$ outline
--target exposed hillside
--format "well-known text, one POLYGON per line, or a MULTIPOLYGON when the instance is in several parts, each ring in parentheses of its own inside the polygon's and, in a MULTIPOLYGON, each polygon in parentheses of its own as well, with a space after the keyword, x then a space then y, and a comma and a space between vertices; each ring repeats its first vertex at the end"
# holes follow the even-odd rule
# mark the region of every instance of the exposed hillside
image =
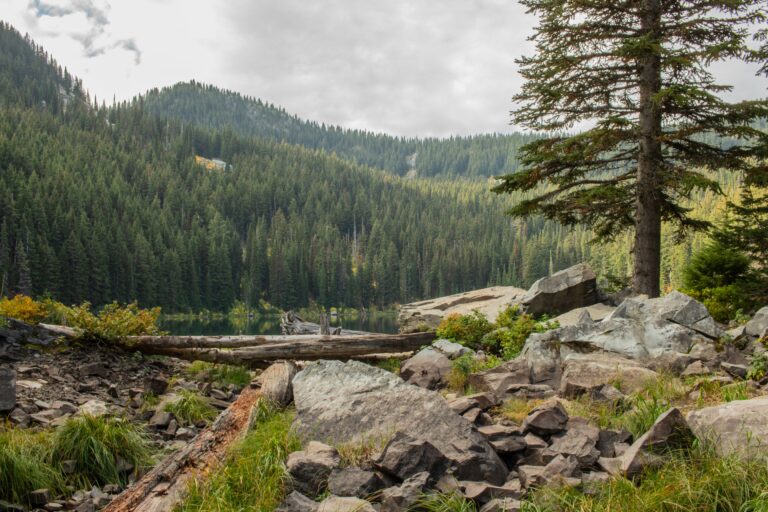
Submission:
POLYGON ((409 139, 357 130, 349 130, 300 119, 269 103, 211 86, 192 82, 177 84, 168 88, 152 90, 139 100, 150 113, 216 129, 230 129, 245 136, 256 136, 327 151, 361 164, 384 169, 399 175, 426 177, 434 176, 483 178, 514 172, 518 164, 516 157, 519 148, 534 137, 530 135, 520 134, 503 135, 493 134, 443 139, 409 139))

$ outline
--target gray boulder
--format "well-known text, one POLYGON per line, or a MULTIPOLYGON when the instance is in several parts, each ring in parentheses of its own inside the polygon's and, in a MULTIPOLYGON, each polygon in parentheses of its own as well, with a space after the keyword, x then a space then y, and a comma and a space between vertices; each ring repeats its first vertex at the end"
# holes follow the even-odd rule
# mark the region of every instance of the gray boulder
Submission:
POLYGON ((428 487, 428 482, 430 478, 430 474, 425 472, 414 475, 405 481, 399 487, 391 487, 382 491, 379 512, 400 512, 410 510, 418 501, 428 487))
POLYGON ((380 470, 401 480, 405 480, 417 473, 428 472, 432 479, 436 480, 449 468, 449 461, 435 446, 428 442, 420 439, 416 439, 402 432, 398 432, 388 443, 378 458, 374 461, 374 465, 380 470))
POLYGON ((519 481, 520 480, 507 481, 503 486, 496 486, 483 482, 460 482, 464 496, 482 505, 494 499, 517 499, 521 498, 524 492, 519 481))
POLYGON ((333 495, 340 496, 351 496, 361 498, 365 498, 374 493, 386 487, 386 485, 382 478, 376 473, 372 471, 368 471, 355 467, 350 467, 341 469, 334 469, 330 476, 328 484, 328 489, 333 495))
POLYGON ((445 387, 448 383, 447 379, 452 369, 452 364, 450 360, 446 355, 439 351, 430 347, 423 349, 404 363, 400 371, 400 377, 407 382, 428 389, 439 389, 445 387))
POLYGON ((340 466, 340 458, 336 449, 322 443, 312 441, 307 446, 306 450, 294 452, 289 455, 286 465, 292 480, 293 488, 310 497, 314 498, 323 493, 327 487, 329 477, 332 470, 340 466))
POLYGON ((369 502, 355 497, 348 497, 330 496, 322 501, 317 509, 317 512, 376 512, 376 511, 369 502))
POLYGON ((292 491, 288 496, 286 496, 276 510, 276 512, 316 512, 320 504, 296 491, 292 491))
POLYGON ((0 368, 0 412, 7 412, 14 409, 16 402, 16 372, 10 368, 0 368))
POLYGON ((492 393, 498 401, 508 398, 520 385, 526 385, 530 383, 529 372, 529 367, 527 361, 523 359, 515 359, 494 368, 485 371, 472 374, 468 377, 468 384, 479 391, 492 393))
POLYGON ((414 438, 427 440, 450 460, 458 479, 484 480, 496 484, 504 482, 508 471, 488 442, 474 429, 471 423, 454 412, 438 393, 410 385, 392 373, 359 362, 319 361, 309 365, 294 378, 294 400, 297 412, 294 428, 303 438, 322 439, 332 442, 360 442, 373 438, 390 439, 394 432, 401 431, 414 438))
POLYGON ((746 325, 744 330, 747 335, 755 337, 761 337, 768 336, 768 306, 767 306, 760 309, 746 325))
POLYGON ((538 316, 545 314, 554 315, 594 304, 599 302, 599 294, 596 282, 596 277, 589 265, 582 263, 540 279, 534 283, 522 299, 520 303, 524 310, 531 315, 538 316))
POLYGON ((631 360, 611 354, 594 353, 585 355, 579 354, 570 354, 563 363, 563 369, 560 386, 560 394, 566 397, 577 397, 584 394, 593 395, 606 385, 619 385, 624 392, 630 393, 641 389, 649 380, 653 380, 658 377, 657 373, 631 360))
POLYGON ((723 456, 734 454, 746 457, 768 453, 768 423, 766 419, 768 415, 768 396, 764 396, 747 400, 740 400, 704 408, 690 412, 687 417, 688 424, 696 437, 704 441, 713 443, 718 453, 723 456))
POLYGON ((693 434, 681 412, 676 408, 672 408, 659 416, 653 426, 642 436, 636 440, 621 458, 620 470, 622 474, 628 477, 633 477, 641 473, 646 467, 657 464, 660 460, 660 454, 672 449, 680 448, 688 445, 693 438, 693 434))
POLYGON ((446 339, 440 339, 433 342, 432 347, 442 353, 450 359, 452 360, 466 354, 473 353, 473 350, 458 343, 453 342, 446 339))
POLYGON ((557 400, 550 400, 532 410, 523 422, 522 427, 525 431, 528 431, 538 435, 549 435, 558 433, 564 431, 568 420, 568 415, 562 404, 557 400))

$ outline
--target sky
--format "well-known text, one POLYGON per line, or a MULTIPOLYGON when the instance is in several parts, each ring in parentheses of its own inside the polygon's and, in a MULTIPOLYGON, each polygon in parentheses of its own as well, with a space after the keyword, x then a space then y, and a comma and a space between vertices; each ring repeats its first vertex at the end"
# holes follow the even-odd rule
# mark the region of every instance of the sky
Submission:
MULTIPOLYGON (((265 100, 303 118, 334 125, 405 136, 444 136, 511 131, 509 112, 513 107, 511 98, 523 84, 514 59, 532 53, 532 44, 527 40, 537 20, 512 0, 45 0, 0 0, 0 17, 31 36, 73 74, 81 78, 92 96, 108 101, 129 99, 150 89, 192 79, 265 100)), ((717 74, 736 87, 731 99, 765 96, 766 80, 755 78, 751 68, 735 65, 720 65, 717 74)))

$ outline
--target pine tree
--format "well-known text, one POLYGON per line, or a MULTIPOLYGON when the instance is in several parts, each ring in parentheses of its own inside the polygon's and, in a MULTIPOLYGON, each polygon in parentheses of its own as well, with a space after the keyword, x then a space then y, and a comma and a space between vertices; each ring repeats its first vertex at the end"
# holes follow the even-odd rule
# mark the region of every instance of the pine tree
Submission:
POLYGON ((729 104, 717 96, 730 88, 716 83, 706 66, 727 59, 757 60, 760 53, 750 47, 749 27, 766 21, 766 0, 701 0, 686 2, 663 2, 659 0, 590 1, 556 0, 522 0, 532 13, 541 17, 535 33, 536 55, 519 61, 526 82, 515 100, 514 122, 536 131, 562 134, 529 143, 522 150, 523 171, 505 176, 495 190, 499 192, 526 191, 539 187, 539 193, 514 205, 511 213, 520 217, 538 213, 567 225, 584 223, 593 227, 598 238, 610 239, 628 227, 635 229, 633 283, 635 291, 657 297, 660 292, 661 222, 672 221, 679 230, 707 228, 707 223, 692 217, 680 201, 698 190, 720 191, 718 183, 706 170, 752 171, 761 148, 768 146, 768 135, 750 126, 750 122, 768 115, 768 102, 756 101, 729 104), (725 146, 704 137, 712 134, 735 139, 739 144, 725 146), (576 135, 563 134, 582 123, 594 123, 593 127, 576 135))
POLYGON ((16 246, 16 253, 15 257, 16 263, 16 272, 18 277, 16 287, 16 292, 19 294, 30 296, 32 295, 32 281, 29 263, 26 251, 23 243, 18 242, 16 246))

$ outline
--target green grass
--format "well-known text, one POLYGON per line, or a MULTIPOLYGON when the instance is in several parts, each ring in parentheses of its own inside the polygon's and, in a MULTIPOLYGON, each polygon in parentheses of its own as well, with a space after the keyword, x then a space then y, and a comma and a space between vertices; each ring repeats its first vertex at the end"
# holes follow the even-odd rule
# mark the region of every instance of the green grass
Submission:
POLYGON ((477 507, 473 501, 466 498, 457 493, 438 493, 425 495, 420 498, 413 510, 428 512, 477 512, 477 507))
POLYGON ((28 494, 35 489, 47 488, 55 492, 63 488, 63 479, 61 473, 50 463, 51 457, 52 441, 50 433, 33 433, 18 429, 0 430, 0 499, 15 503, 28 504, 28 494))
POLYGON ((768 512, 768 465, 765 460, 755 459, 747 462, 733 457, 720 458, 711 449, 697 444, 689 451, 672 453, 661 468, 647 472, 637 484, 622 478, 615 479, 598 487, 595 495, 585 495, 581 491, 572 489, 543 488, 535 492, 524 505, 523 512, 608 512, 612 511, 633 512, 675 511, 706 512, 768 512))
POLYGON ((63 461, 70 460, 74 461, 74 474, 68 479, 82 486, 101 485, 111 483, 127 483, 126 474, 119 471, 119 459, 126 461, 132 465, 137 471, 148 466, 151 461, 150 441, 143 429, 122 419, 84 415, 72 418, 56 430, 52 440, 53 444, 51 452, 52 460, 59 464, 63 461))
POLYGON ((401 359, 393 358, 389 358, 376 363, 377 367, 385 370, 395 374, 399 374, 402 363, 401 359))
POLYGON ((260 401, 257 407, 253 429, 243 440, 236 444, 230 452, 223 466, 214 473, 193 481, 183 504, 176 508, 176 512, 203 512, 246 511, 263 512, 274 510, 284 497, 288 477, 284 463, 289 453, 300 449, 300 443, 290 429, 293 416, 292 411, 281 411, 270 406, 264 401, 260 401))
POLYGON ((394 432, 387 434, 381 434, 370 436, 360 440, 337 444, 334 446, 339 453, 342 467, 359 466, 372 460, 375 454, 379 453, 386 445, 389 440, 393 436, 394 432))
POLYGON ((243 388, 251 382, 252 378, 251 372, 246 367, 222 364, 216 364, 200 361, 195 361, 188 366, 185 370, 186 375, 196 380, 213 383, 221 386, 234 385, 238 387, 243 388))
POLYGON ((201 421, 209 422, 216 418, 218 414, 215 408, 203 397, 195 391, 181 390, 179 393, 179 398, 165 405, 164 410, 167 412, 172 413, 179 423, 187 425, 195 424, 201 421))

